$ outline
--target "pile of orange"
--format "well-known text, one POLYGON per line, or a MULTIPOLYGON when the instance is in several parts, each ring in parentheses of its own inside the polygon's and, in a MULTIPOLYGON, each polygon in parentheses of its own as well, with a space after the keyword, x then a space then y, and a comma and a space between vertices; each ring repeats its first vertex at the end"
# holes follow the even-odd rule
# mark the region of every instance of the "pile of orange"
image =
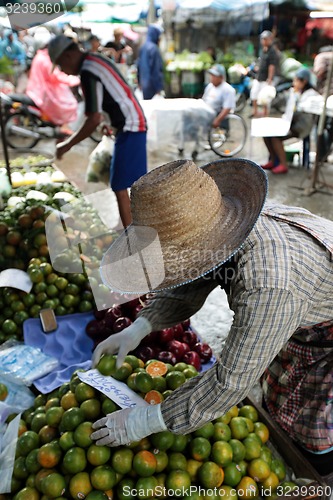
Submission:
MULTIPOLYGON (((34 406, 23 413, 20 427, 12 483, 12 500, 84 499, 88 500, 125 499, 183 498, 184 491, 191 500, 202 498, 232 500, 255 499, 264 491, 273 493, 284 481, 286 472, 283 462, 272 455, 271 448, 267 446, 269 431, 265 424, 259 421, 256 409, 252 406, 233 407, 224 415, 204 425, 189 435, 176 435, 168 431, 156 433, 135 443, 114 448, 96 445, 91 439, 92 423, 103 416, 119 409, 117 405, 92 387, 80 381, 78 374, 73 374, 70 381, 48 395, 38 395, 35 399, 34 406), (210 492, 206 498, 203 492, 210 492)), ((157 404, 169 396, 174 388, 196 374, 194 368, 183 363, 173 366, 154 360, 144 363, 134 356, 127 356, 122 367, 117 370, 113 356, 104 356, 98 366, 104 374, 116 376, 152 404, 157 404)))

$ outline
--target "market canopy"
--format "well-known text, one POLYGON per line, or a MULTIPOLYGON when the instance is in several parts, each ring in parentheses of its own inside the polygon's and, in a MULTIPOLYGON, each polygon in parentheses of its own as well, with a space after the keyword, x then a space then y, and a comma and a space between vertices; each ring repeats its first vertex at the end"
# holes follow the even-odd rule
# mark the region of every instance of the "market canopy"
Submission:
POLYGON ((219 21, 224 21, 227 19, 240 19, 243 21, 249 20, 254 21, 261 21, 269 17, 269 4, 268 0, 182 0, 178 0, 175 16, 175 22, 186 22, 189 18, 193 20, 207 23, 219 21))

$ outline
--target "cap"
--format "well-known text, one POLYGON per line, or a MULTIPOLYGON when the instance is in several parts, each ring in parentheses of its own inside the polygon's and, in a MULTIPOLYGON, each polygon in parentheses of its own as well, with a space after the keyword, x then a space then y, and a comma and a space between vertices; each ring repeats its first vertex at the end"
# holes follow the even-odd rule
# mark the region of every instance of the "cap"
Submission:
POLYGON ((295 75, 296 78, 310 82, 311 80, 311 71, 308 69, 304 67, 300 67, 302 68, 298 69, 295 75))
POLYGON ((263 31, 260 35, 260 39, 265 39, 270 38, 274 35, 273 34, 271 31, 267 30, 263 31))
POLYGON ((68 47, 74 43, 75 43, 72 38, 69 38, 64 35, 59 35, 51 39, 51 40, 48 46, 48 52, 51 60, 55 65, 57 60, 61 55, 68 47))
POLYGON ((208 73, 213 75, 214 76, 221 76, 225 78, 226 76, 226 72, 224 66, 219 64, 215 64, 217 65, 211 66, 213 67, 208 70, 208 73))

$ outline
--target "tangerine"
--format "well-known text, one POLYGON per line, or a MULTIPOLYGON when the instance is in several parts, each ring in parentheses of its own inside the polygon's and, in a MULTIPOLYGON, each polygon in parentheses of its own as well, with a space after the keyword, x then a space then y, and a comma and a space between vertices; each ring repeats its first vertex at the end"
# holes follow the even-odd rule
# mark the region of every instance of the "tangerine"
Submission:
POLYGON ((134 455, 133 451, 129 448, 124 447, 120 447, 115 450, 112 456, 111 463, 112 466, 115 471, 120 474, 126 474, 130 472, 132 468, 133 459, 134 455))
POLYGON ((95 444, 91 444, 87 451, 87 459, 90 464, 95 466, 102 465, 103 465, 108 462, 111 456, 111 451, 109 447, 105 446, 98 446, 95 444))
POLYGON ((52 473, 42 479, 41 484, 42 491, 47 497, 52 498, 61 497, 64 493, 66 488, 66 484, 65 479, 61 474, 57 473, 52 473))
POLYGON ((222 467, 224 467, 228 465, 232 462, 233 458, 233 451, 231 445, 225 441, 215 441, 212 446, 211 455, 211 459, 217 464, 222 467))
POLYGON ((232 417, 229 424, 231 432, 231 437, 237 439, 242 440, 247 437, 249 433, 248 426, 247 426, 245 418, 236 416, 238 417, 232 417))
POLYGON ((80 472, 71 477, 69 484, 69 491, 72 497, 76 499, 84 499, 92 490, 92 486, 90 480, 89 474, 86 472, 80 472))
POLYGON ((242 474, 241 469, 237 463, 233 462, 231 464, 227 465, 224 469, 224 484, 228 485, 229 486, 235 486, 239 483, 242 478, 242 474))
POLYGON ((253 405, 243 405, 239 410, 239 416, 245 417, 250 419, 253 423, 258 421, 259 415, 258 417, 258 413, 256 409, 253 405))
POLYGON ((215 488, 221 486, 224 478, 224 471, 219 465, 212 461, 206 461, 201 466, 198 471, 198 479, 201 485, 206 488, 215 488))
POLYGON ((92 436, 91 435, 93 431, 91 422, 85 421, 87 422, 83 422, 76 427, 73 437, 76 444, 78 446, 82 448, 88 448, 93 442, 90 436, 92 436))
POLYGON ((188 472, 184 470, 172 470, 167 476, 165 481, 165 485, 168 491, 170 488, 170 490, 177 491, 175 490, 185 491, 189 489, 191 485, 191 480, 190 476, 188 472))
POLYGON ((203 461, 207 459, 208 459, 209 455, 210 455, 212 447, 208 439, 201 437, 196 437, 190 442, 189 447, 190 453, 192 458, 199 461, 203 461))
POLYGON ((256 482, 261 482, 265 480, 270 474, 271 470, 269 465, 264 460, 259 458, 255 458, 249 462, 247 469, 248 475, 253 478, 256 482))
POLYGON ((150 441, 154 448, 159 449, 157 450, 165 451, 171 447, 174 441, 174 434, 169 431, 165 430, 167 431, 161 431, 157 433, 152 434, 149 438, 150 441))
POLYGON ((193 432, 193 436, 196 437, 203 437, 207 439, 209 439, 213 436, 214 432, 214 426, 213 422, 208 422, 198 429, 193 432))
POLYGON ((185 455, 180 452, 170 452, 168 456, 168 465, 167 467, 168 471, 175 470, 187 470, 187 460, 185 456, 185 455))
POLYGON ((146 393, 144 399, 147 403, 155 405, 158 404, 162 403, 163 399, 164 400, 163 396, 159 391, 155 390, 150 390, 150 391, 146 393))
POLYGON ((85 470, 87 463, 86 455, 84 449, 77 447, 71 447, 66 453, 63 459, 63 464, 65 471, 71 474, 76 474, 85 470))
POLYGON ((259 490, 257 484, 252 477, 244 476, 238 484, 236 489, 237 491, 238 498, 242 500, 248 500, 257 498, 259 494, 259 490))
POLYGON ((260 439, 262 443, 263 444, 264 444, 268 441, 269 437, 269 430, 267 426, 262 422, 255 422, 254 427, 254 432, 260 439))
POLYGON ((166 374, 168 370, 168 369, 165 363, 160 361, 152 361, 146 368, 146 372, 153 377, 162 376, 166 374))
POLYGON ((230 427, 226 424, 222 422, 217 422, 213 424, 214 426, 214 430, 212 438, 213 438, 213 441, 218 441, 220 440, 225 441, 229 441, 231 437, 231 432, 230 427))
POLYGON ((60 462, 62 455, 62 451, 58 443, 53 441, 54 442, 47 443, 43 445, 39 448, 37 458, 40 465, 44 468, 52 468, 56 466, 60 462))
POLYGON ((152 475, 156 472, 157 462, 155 455, 151 452, 147 450, 141 450, 134 455, 133 462, 133 469, 139 476, 143 477, 147 477, 152 475))
POLYGON ((91 386, 83 382, 80 382, 76 387, 74 392, 76 400, 80 403, 93 398, 95 397, 96 393, 95 389, 91 386))
POLYGON ((101 465, 94 468, 90 474, 91 483, 94 488, 98 490, 105 491, 113 488, 117 483, 117 476, 115 470, 111 467, 107 465, 101 465))

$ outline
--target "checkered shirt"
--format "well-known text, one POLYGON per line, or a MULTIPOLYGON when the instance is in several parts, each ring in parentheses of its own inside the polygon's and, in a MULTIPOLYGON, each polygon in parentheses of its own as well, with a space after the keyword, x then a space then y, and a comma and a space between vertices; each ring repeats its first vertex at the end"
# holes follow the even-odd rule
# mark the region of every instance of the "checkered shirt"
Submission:
MULTIPOLYGON (((163 418, 169 430, 180 435, 191 432, 224 413, 244 398, 299 326, 310 326, 332 319, 333 301, 333 222, 314 215, 304 209, 267 203, 254 228, 235 257, 235 271, 229 287, 226 291, 230 308, 234 313, 233 323, 226 340, 213 367, 186 382, 164 401, 161 406, 163 418)), ((159 330, 176 324, 192 316, 202 307, 208 295, 218 284, 216 280, 203 277, 183 286, 157 294, 151 304, 143 309, 141 314, 151 322, 153 330, 159 330)))

